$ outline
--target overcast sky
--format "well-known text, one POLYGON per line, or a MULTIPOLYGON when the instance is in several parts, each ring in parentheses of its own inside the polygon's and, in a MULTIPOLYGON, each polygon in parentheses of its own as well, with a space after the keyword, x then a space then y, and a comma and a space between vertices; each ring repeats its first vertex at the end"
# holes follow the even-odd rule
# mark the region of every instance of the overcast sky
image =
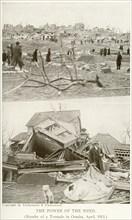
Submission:
POLYGON ((114 136, 118 140, 122 142, 123 140, 123 132, 126 130, 124 124, 130 121, 130 112, 129 97, 111 97, 109 98, 95 98, 81 99, 77 99, 54 101, 32 102, 3 102, 3 127, 5 131, 4 134, 9 137, 12 133, 12 137, 16 135, 20 132, 26 131, 27 129, 25 125, 33 115, 34 113, 48 111, 59 110, 59 103, 63 104, 62 105, 62 110, 80 110, 81 116, 82 127, 86 128, 91 138, 98 133, 108 133, 114 136))
POLYGON ((74 25, 75 23, 82 22, 89 28, 96 27, 96 26, 105 28, 108 24, 112 27, 118 27, 120 30, 125 32, 130 31, 130 2, 118 2, 120 1, 112 2, 83 2, 78 2, 24 2, 11 2, 3 2, 2 13, 2 24, 10 23, 15 25, 21 23, 25 26, 27 24, 31 24, 35 26, 39 26, 43 25, 47 23, 52 24, 54 23, 58 25, 70 25, 68 24, 74 25))

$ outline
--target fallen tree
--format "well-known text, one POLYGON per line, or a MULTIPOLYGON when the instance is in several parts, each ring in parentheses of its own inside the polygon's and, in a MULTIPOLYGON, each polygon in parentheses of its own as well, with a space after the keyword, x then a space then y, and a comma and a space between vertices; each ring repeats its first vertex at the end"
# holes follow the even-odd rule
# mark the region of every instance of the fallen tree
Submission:
MULTIPOLYGON (((68 73, 69 77, 65 77, 59 76, 62 74, 60 73, 56 79, 50 79, 49 75, 47 73, 45 62, 45 61, 40 51, 39 52, 40 57, 41 61, 41 68, 37 65, 36 65, 40 74, 35 76, 42 76, 42 80, 38 80, 33 78, 33 74, 29 75, 27 74, 23 75, 20 73, 23 78, 24 78, 24 82, 22 83, 18 86, 11 90, 4 93, 3 95, 12 92, 21 87, 44 87, 49 86, 55 89, 60 92, 66 91, 67 90, 73 86, 79 85, 84 86, 85 86, 89 83, 94 83, 99 87, 103 87, 103 86, 99 79, 98 75, 96 75, 95 80, 84 79, 79 77, 78 75, 78 71, 76 67, 76 65, 72 57, 68 55, 63 52, 63 47, 62 40, 60 37, 60 44, 61 50, 60 54, 61 62, 61 70, 63 74, 64 72, 64 67, 68 73), (66 59, 72 64, 72 67, 73 73, 66 63, 66 59), (28 82, 34 82, 38 84, 40 85, 24 85, 28 82), (59 83, 59 85, 55 85, 54 83, 58 81, 59 83), (68 82, 64 84, 63 81, 64 81, 68 82)), ((26 71, 24 72, 26 73, 26 71)), ((19 74, 19 71, 18 72, 19 74)))

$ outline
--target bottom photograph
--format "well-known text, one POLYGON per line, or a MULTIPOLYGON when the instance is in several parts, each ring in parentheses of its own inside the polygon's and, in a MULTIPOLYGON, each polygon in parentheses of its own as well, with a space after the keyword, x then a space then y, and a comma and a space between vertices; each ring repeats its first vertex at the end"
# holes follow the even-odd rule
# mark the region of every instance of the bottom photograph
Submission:
POLYGON ((74 204, 80 203, 83 204, 110 204, 115 203, 122 204, 126 204, 130 203, 130 115, 130 108, 129 104, 122 104, 115 101, 105 103, 101 101, 96 102, 96 97, 94 101, 89 99, 77 100, 47 101, 41 102, 3 103, 3 130, 2 134, 3 138, 2 155, 2 203, 17 203, 74 204))

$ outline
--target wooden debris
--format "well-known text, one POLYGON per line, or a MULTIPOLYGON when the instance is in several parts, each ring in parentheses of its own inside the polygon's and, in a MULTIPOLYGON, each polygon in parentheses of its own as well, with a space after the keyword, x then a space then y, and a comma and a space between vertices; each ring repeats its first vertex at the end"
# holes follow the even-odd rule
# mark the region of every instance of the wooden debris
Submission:
POLYGON ((110 170, 116 172, 129 172, 129 170, 118 168, 114 167, 111 167, 110 170))
POLYGON ((2 168, 10 170, 16 170, 17 171, 18 170, 18 166, 16 165, 11 164, 7 163, 3 163, 2 166, 2 168))
POLYGON ((73 183, 73 180, 67 179, 69 178, 61 177, 57 177, 56 180, 56 182, 60 182, 69 183, 73 183))
POLYGON ((118 181, 114 184, 116 184, 115 188, 116 187, 115 189, 127 191, 130 191, 130 184, 131 183, 122 181, 118 181))
POLYGON ((119 204, 129 204, 130 202, 130 200, 127 200, 119 202, 119 204))
POLYGON ((29 173, 40 173, 38 172, 44 173, 51 172, 66 171, 77 171, 86 170, 86 166, 81 166, 73 165, 75 166, 70 166, 60 167, 62 166, 53 168, 51 167, 40 168, 24 169, 20 169, 18 170, 18 174, 29 173))
MULTIPOLYGON (((105 204, 108 203, 106 204, 111 203, 115 203, 116 202, 117 203, 122 202, 122 198, 113 198, 115 199, 111 199, 105 200, 105 203, 105 204)), ((104 203, 104 202, 98 202, 98 204, 100 204, 104 203)))

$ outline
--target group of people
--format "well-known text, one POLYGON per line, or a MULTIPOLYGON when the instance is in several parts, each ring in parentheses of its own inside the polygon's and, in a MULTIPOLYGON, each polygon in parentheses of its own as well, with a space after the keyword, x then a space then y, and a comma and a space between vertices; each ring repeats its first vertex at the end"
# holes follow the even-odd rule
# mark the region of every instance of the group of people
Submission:
MULTIPOLYGON (((34 49, 36 50, 33 52, 31 61, 36 62, 37 64, 38 58, 38 49, 34 49)), ((51 50, 49 47, 48 50, 46 57, 46 62, 51 62, 51 50)))
POLYGON ((8 65, 11 65, 11 61, 13 60, 13 45, 12 44, 7 46, 7 50, 3 50, 2 56, 2 60, 4 66, 7 61, 8 65))
MULTIPOLYGON (((122 54, 120 50, 123 50, 123 48, 119 48, 118 55, 117 53, 116 63, 117 69, 118 71, 121 67, 122 58, 122 54)), ((101 57, 103 54, 104 56, 112 54, 111 53, 110 48, 106 49, 108 48, 103 48, 105 49, 100 49, 100 53, 101 57)), ((130 50, 128 47, 127 51, 127 55, 130 55, 130 50)))
POLYGON ((104 48, 102 49, 101 47, 100 52, 101 57, 102 55, 107 56, 105 55, 110 55, 110 48, 106 49, 108 48, 104 48))
MULTIPOLYGON (((18 64, 20 68, 21 71, 24 64, 22 60, 22 50, 21 46, 19 42, 16 42, 16 45, 11 44, 7 46, 7 51, 3 50, 2 57, 2 61, 4 66, 6 62, 10 67, 10 65, 13 66, 14 71, 17 64, 18 64)), ((117 69, 120 69, 121 67, 122 55, 119 49, 118 54, 116 60, 117 69)), ((106 48, 100 49, 100 53, 101 57, 103 54, 104 56, 112 54, 111 53, 110 48, 106 48)), ((38 59, 38 49, 34 49, 36 50, 33 52, 31 61, 32 61, 37 63, 38 59)), ((51 62, 51 50, 49 47, 48 50, 46 57, 46 62, 51 62)), ((70 49, 72 50, 68 50, 67 55, 75 57, 75 55, 74 48, 70 49)), ((130 49, 128 47, 127 51, 127 54, 130 55, 130 49)))
POLYGON ((9 66, 13 66, 14 71, 17 64, 18 64, 20 68, 21 71, 24 64, 22 60, 22 50, 21 46, 19 42, 16 42, 16 44, 14 47, 13 44, 7 46, 7 51, 3 50, 2 57, 2 61, 4 66, 5 65, 6 61, 9 66))
MULTIPOLYGON (((24 64, 22 58, 22 48, 19 42, 16 42, 16 45, 10 44, 7 46, 7 50, 4 49, 2 55, 2 59, 3 65, 8 64, 8 66, 13 66, 13 70, 15 70, 15 68, 17 65, 17 63, 21 71, 24 64)), ((38 49, 35 49, 32 55, 32 57, 31 61, 32 61, 37 63, 38 59, 38 49)), ((50 62, 51 60, 51 50, 49 47, 46 57, 46 62, 50 62)))

